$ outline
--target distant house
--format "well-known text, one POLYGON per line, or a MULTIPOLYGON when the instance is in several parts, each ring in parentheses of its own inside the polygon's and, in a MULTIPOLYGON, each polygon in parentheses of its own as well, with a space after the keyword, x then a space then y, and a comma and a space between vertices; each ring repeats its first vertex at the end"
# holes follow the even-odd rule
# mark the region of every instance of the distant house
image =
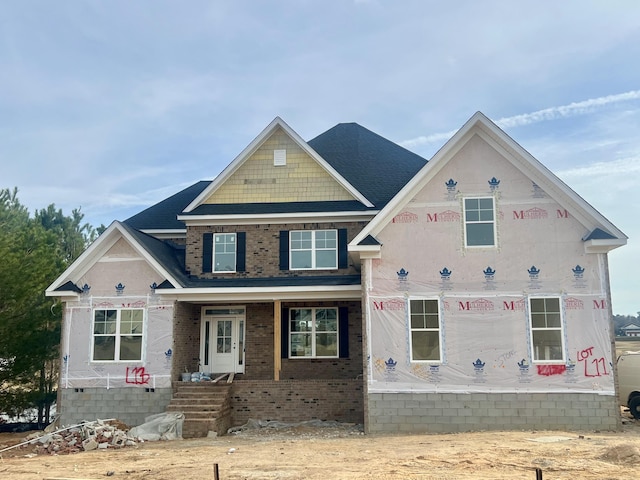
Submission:
POLYGON ((640 336, 640 326, 633 324, 629 324, 623 327, 622 328, 623 334, 624 336, 635 337, 640 336))
POLYGON ((147 414, 183 408, 193 423, 201 422, 200 434, 244 423, 250 418, 293 421, 315 418, 364 423, 367 432, 437 432, 521 428, 616 428, 619 421, 611 368, 613 335, 608 287, 607 252, 626 243, 626 236, 480 113, 476 114, 428 161, 354 123, 338 125, 307 142, 277 117, 212 181, 199 182, 122 222, 115 222, 46 291, 65 302, 58 409, 65 424, 84 419, 116 417, 130 424, 141 423, 147 414), (195 407, 185 400, 198 393, 212 399, 195 407), (205 382, 189 383, 191 371, 204 373, 205 382))

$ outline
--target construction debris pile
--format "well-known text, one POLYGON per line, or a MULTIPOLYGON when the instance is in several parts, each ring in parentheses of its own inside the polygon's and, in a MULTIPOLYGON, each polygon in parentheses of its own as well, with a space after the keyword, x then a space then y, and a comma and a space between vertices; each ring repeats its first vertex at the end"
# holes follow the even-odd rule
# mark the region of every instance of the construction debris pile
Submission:
POLYGON ((182 427, 184 419, 184 414, 175 412, 158 414, 147 417, 145 423, 130 429, 124 424, 114 419, 108 420, 85 421, 80 424, 55 430, 49 427, 43 432, 36 432, 27 436, 24 442, 5 448, 0 447, 0 458, 3 452, 16 448, 28 448, 35 445, 33 453, 37 455, 46 454, 58 455, 76 453, 84 451, 119 448, 135 446, 139 443, 147 441, 173 440, 182 438, 182 427))
POLYGON ((82 424, 50 433, 34 433, 26 437, 27 444, 36 445, 34 453, 39 454, 67 454, 98 449, 117 448, 137 445, 138 439, 131 436, 122 428, 124 425, 113 422, 98 420, 93 422, 86 422, 82 424))

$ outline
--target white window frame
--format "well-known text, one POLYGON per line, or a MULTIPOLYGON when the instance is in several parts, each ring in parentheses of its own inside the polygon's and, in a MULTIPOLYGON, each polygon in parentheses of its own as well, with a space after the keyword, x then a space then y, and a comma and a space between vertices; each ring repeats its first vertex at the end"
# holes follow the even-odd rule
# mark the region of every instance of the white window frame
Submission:
POLYGON ((428 363, 426 364, 442 363, 443 359, 443 350, 442 325, 442 311, 439 299, 431 297, 410 297, 407 304, 408 312, 409 342, 411 363, 428 363), (413 335, 414 333, 425 332, 437 332, 438 336, 438 359, 414 359, 413 335), (412 313, 411 303, 416 301, 425 302, 425 301, 434 302, 437 308, 437 316, 438 324, 437 328, 423 326, 425 327, 413 327, 412 316, 420 313, 412 313))
POLYGON ((293 230, 289 232, 289 270, 338 270, 338 254, 339 246, 338 229, 324 229, 322 230, 293 230), (311 258, 311 267, 294 267, 294 252, 310 252, 311 258), (328 232, 334 232, 335 238, 335 248, 318 247, 316 243, 322 240, 317 238, 319 233, 325 233, 328 232), (317 266, 317 256, 319 252, 326 252, 329 251, 335 251, 334 262, 334 266, 317 266), (311 234, 311 248, 294 248, 294 242, 301 241, 293 238, 297 234, 311 234))
MULTIPOLYGON (((213 259, 212 271, 215 273, 236 273, 237 269, 237 233, 215 233, 213 236, 213 251, 212 255, 213 259), (216 248, 219 244, 222 245, 231 245, 231 243, 223 242, 219 242, 218 238, 227 238, 225 237, 233 238, 233 265, 231 270, 225 269, 218 269, 218 263, 216 260, 217 255, 216 248)), ((232 252, 224 251, 220 253, 229 254, 232 252)))
POLYGON ((107 363, 140 362, 144 361, 144 353, 146 325, 146 310, 143 308, 93 308, 92 313, 91 338, 91 362, 96 363, 107 363), (121 341, 123 337, 140 337, 140 357, 136 359, 120 359, 121 349, 121 341), (104 333, 96 333, 96 312, 102 311, 106 312, 115 311, 116 315, 115 322, 115 332, 104 333), (122 315, 125 312, 140 311, 142 314, 141 333, 122 332, 122 326, 123 322, 122 315), (95 344, 97 338, 105 338, 107 337, 114 337, 114 352, 113 359, 95 359, 95 344))
POLYGON ((530 349, 532 362, 536 364, 565 364, 567 359, 565 340, 565 322, 563 308, 562 297, 550 295, 548 296, 531 296, 528 300, 528 316, 530 340, 530 349), (534 333, 539 332, 557 332, 560 336, 560 341, 561 359, 555 359, 539 358, 539 352, 534 341, 534 333), (560 325, 557 327, 533 327, 533 315, 532 300, 557 300, 558 304, 558 312, 547 310, 547 306, 545 301, 545 308, 544 312, 537 312, 545 315, 545 325, 547 322, 546 314, 559 314, 559 319, 560 325))
MULTIPOLYGON (((495 196, 470 196, 462 198, 462 204, 464 231, 464 244, 466 248, 495 248, 497 245, 497 230, 496 217, 497 217, 495 196), (491 200, 492 206, 492 220, 482 220, 484 219, 470 220, 467 219, 467 200, 477 200, 479 204, 483 200, 491 200), (493 240, 493 244, 485 244, 481 245, 469 244, 469 240, 468 229, 470 225, 484 225, 488 224, 492 224, 493 240)), ((478 204, 478 212, 483 211, 478 204)))
POLYGON ((288 316, 288 358, 293 359, 331 358, 339 358, 340 342, 340 313, 338 307, 296 307, 289 309, 288 316), (320 333, 335 333, 336 343, 336 351, 335 355, 328 355, 322 356, 317 354, 316 335, 320 333), (302 310, 311 310, 311 330, 305 331, 292 331, 292 315, 294 311, 299 311, 302 310), (317 318, 316 313, 320 310, 331 310, 335 311, 336 326, 336 330, 317 330, 317 318), (293 347, 294 343, 292 339, 296 335, 301 335, 309 333, 311 340, 311 350, 310 355, 293 355, 293 347))

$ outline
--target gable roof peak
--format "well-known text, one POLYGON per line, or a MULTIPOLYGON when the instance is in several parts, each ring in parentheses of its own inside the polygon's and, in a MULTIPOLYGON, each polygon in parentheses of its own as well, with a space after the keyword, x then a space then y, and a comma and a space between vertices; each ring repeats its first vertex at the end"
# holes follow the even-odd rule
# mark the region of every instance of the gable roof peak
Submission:
POLYGON ((368 199, 341 175, 320 155, 296 132, 280 117, 276 116, 272 122, 266 127, 254 139, 203 191, 184 209, 183 213, 190 213, 199 206, 233 175, 244 162, 279 128, 281 128, 291 139, 295 143, 357 200, 368 207, 373 207, 373 205, 368 199))
POLYGON ((478 110, 436 153, 422 169, 410 180, 372 221, 353 239, 350 245, 355 247, 368 235, 375 236, 400 209, 441 170, 446 163, 475 135, 479 135, 503 156, 509 162, 546 191, 553 198, 568 209, 571 214, 584 226, 590 230, 590 235, 585 239, 587 252, 606 251, 625 244, 627 236, 589 204, 485 115, 478 110))

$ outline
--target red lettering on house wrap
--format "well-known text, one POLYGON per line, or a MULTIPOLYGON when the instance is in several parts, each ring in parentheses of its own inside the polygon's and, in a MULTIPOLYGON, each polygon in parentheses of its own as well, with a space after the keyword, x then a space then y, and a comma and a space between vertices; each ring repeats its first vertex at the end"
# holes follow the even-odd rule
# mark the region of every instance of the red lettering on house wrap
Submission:
POLYGON ((577 353, 578 362, 584 362, 584 373, 585 377, 599 377, 608 374, 605 357, 601 357, 595 358, 593 351, 594 347, 593 346, 582 350, 577 353))
POLYGON ((150 375, 146 373, 145 367, 139 367, 131 368, 127 367, 126 370, 126 380, 125 380, 127 384, 135 384, 140 385, 149 383, 150 375))
POLYGON ((584 308, 584 303, 582 300, 572 297, 567 297, 565 300, 565 308, 568 310, 583 310, 584 308))
POLYGON ((538 375, 545 376, 562 375, 566 370, 566 365, 537 365, 537 371, 538 375))
POLYGON ((606 301, 603 299, 599 300, 593 300, 593 308, 596 309, 606 309, 606 301))
POLYGON ((463 302, 464 301, 459 301, 458 304, 459 311, 494 311, 495 307, 494 303, 484 298, 481 298, 476 300, 463 302))
POLYGON ((410 212, 402 212, 394 217, 392 221, 392 223, 417 223, 418 221, 418 215, 415 214, 410 212))
POLYGON ((461 217, 459 213, 452 210, 446 210, 446 211, 430 214, 432 213, 426 213, 426 218, 428 223, 439 222, 455 222, 459 221, 461 217))
POLYGON ((536 207, 527 210, 513 211, 513 218, 519 220, 533 220, 544 219, 548 217, 548 213, 546 210, 536 207))
POLYGON ((525 303, 524 299, 520 299, 522 300, 514 301, 503 301, 503 310, 518 311, 524 311, 525 309, 525 303))

